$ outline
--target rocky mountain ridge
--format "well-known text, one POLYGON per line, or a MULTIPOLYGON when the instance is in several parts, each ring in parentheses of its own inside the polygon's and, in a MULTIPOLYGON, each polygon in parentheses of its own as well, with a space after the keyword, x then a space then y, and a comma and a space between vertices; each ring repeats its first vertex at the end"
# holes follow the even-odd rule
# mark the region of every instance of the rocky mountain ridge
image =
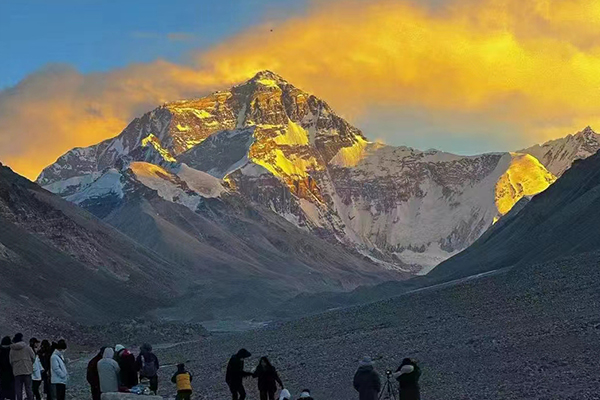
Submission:
MULTIPOLYGON (((475 156, 460 156, 437 151, 424 151, 369 142, 362 132, 337 115, 325 102, 299 89, 272 72, 262 71, 248 81, 225 91, 217 92, 202 98, 168 103, 136 119, 119 135, 93 146, 71 150, 42 172, 37 181, 50 191, 83 205, 86 199, 100 203, 102 197, 111 198, 114 188, 104 183, 115 177, 115 171, 127 170, 133 162, 147 162, 181 178, 181 171, 204 174, 202 179, 219 193, 235 194, 252 203, 268 208, 293 224, 317 236, 359 251, 380 265, 423 275, 440 262, 470 245, 522 197, 534 195, 547 188, 556 178, 533 156, 522 153, 494 153, 475 156)), ((206 191, 195 191, 201 197, 206 197, 206 191)))
POLYGON ((600 136, 589 126, 579 132, 562 138, 553 140, 518 151, 520 153, 524 153, 529 154, 536 158, 553 174, 559 178, 563 173, 570 168, 574 161, 586 158, 596 153, 600 148, 600 136))

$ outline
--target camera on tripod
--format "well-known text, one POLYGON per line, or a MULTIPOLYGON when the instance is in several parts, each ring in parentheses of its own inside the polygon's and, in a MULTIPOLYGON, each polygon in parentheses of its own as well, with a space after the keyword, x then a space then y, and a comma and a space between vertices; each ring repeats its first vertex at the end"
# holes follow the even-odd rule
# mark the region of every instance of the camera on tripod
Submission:
POLYGON ((394 373, 391 369, 387 369, 386 372, 386 381, 379 395, 379 400, 388 399, 392 399, 396 400, 397 399, 396 390, 394 387, 393 380, 393 373, 394 373))

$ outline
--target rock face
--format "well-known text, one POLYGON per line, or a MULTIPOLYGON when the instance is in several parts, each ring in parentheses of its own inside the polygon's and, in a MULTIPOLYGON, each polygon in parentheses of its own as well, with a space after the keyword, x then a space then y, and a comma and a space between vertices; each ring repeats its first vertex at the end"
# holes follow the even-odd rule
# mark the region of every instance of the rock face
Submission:
POLYGON ((118 136, 88 148, 71 150, 42 172, 37 181, 46 188, 86 207, 95 203, 94 210, 105 209, 100 205, 121 197, 118 173, 129 170, 133 162, 142 162, 161 167, 165 173, 187 183, 184 194, 160 196, 168 200, 183 203, 194 212, 208 194, 204 189, 196 190, 181 171, 193 174, 204 173, 202 181, 214 189, 209 196, 218 197, 223 192, 269 209, 296 226, 330 242, 340 243, 353 251, 357 250, 383 266, 423 274, 440 262, 471 244, 500 216, 508 211, 520 198, 537 194, 555 179, 534 157, 518 154, 500 153, 466 157, 435 151, 421 151, 369 142, 362 132, 338 116, 324 101, 302 91, 272 72, 262 71, 250 80, 227 91, 215 93, 204 98, 168 103, 136 119, 118 136))
POLYGON ((575 160, 584 159, 596 153, 600 148, 600 136, 589 126, 583 130, 575 134, 563 138, 550 141, 540 145, 536 145, 526 149, 521 150, 518 152, 529 154, 536 158, 555 176, 559 177, 569 168, 575 160))

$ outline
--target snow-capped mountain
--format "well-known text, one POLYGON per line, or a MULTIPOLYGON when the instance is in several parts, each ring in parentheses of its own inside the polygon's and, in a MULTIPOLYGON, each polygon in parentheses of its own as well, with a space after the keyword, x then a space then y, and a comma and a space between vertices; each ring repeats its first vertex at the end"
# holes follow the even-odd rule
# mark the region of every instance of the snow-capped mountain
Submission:
MULTIPOLYGON (((579 262, 597 269, 597 253, 600 248, 600 237, 597 233, 600 220, 600 211, 598 207, 600 200, 600 154, 595 154, 584 159, 576 161, 548 190, 522 205, 519 212, 512 212, 504 226, 491 230, 483 237, 463 252, 451 258, 434 269, 428 277, 440 281, 460 278, 507 267, 541 264, 551 261, 561 261, 570 256, 579 255, 579 262)), ((580 133, 552 143, 560 143, 560 148, 565 149, 564 145, 586 136, 596 141, 593 131, 589 128, 580 133)), ((563 268, 562 275, 569 275, 563 268)))
POLYGON ((526 149, 520 150, 519 153, 524 153, 532 155, 540 161, 550 172, 559 177, 572 166, 573 161, 586 158, 596 153, 600 148, 600 136, 589 126, 577 133, 539 145, 535 145, 526 149))
POLYGON ((136 119, 118 136, 90 147, 71 150, 42 172, 37 181, 44 187, 105 217, 106 204, 125 198, 124 177, 133 172, 137 181, 171 203, 178 203, 197 213, 209 198, 233 198, 269 209, 298 227, 328 241, 341 243, 349 249, 359 251, 382 267, 424 273, 445 259, 468 246, 524 196, 534 195, 547 188, 556 178, 534 156, 520 153, 497 153, 474 156, 460 156, 437 151, 424 151, 369 142, 362 132, 337 115, 325 102, 299 89, 272 72, 262 71, 250 80, 228 90, 197 99, 168 103, 136 119))

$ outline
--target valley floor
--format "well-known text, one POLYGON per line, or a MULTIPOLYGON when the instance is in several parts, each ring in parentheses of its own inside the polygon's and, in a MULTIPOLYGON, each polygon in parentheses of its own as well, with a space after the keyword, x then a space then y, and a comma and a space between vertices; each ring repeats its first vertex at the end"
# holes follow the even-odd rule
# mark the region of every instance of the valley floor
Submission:
MULTIPOLYGON (((421 382, 423 399, 525 400, 560 399, 599 399, 600 381, 600 254, 592 253, 541 265, 527 267, 450 286, 413 293, 382 302, 331 312, 266 329, 234 334, 216 334, 197 343, 188 343, 157 351, 164 365, 185 361, 194 375, 195 398, 217 400, 231 398, 223 379, 228 358, 242 346, 254 353, 246 368, 251 370, 261 355, 268 355, 294 396, 305 387, 310 388, 316 399, 343 400, 358 398, 351 385, 358 359, 365 355, 372 355, 381 374, 388 368, 396 368, 404 356, 416 358, 424 371, 421 382)), ((71 390, 74 399, 88 398, 83 363, 73 364, 74 386, 71 390)), ((173 393, 173 386, 168 380, 176 367, 169 366, 161 369, 162 394, 173 393)), ((248 379, 249 400, 257 399, 256 382, 248 379)))

